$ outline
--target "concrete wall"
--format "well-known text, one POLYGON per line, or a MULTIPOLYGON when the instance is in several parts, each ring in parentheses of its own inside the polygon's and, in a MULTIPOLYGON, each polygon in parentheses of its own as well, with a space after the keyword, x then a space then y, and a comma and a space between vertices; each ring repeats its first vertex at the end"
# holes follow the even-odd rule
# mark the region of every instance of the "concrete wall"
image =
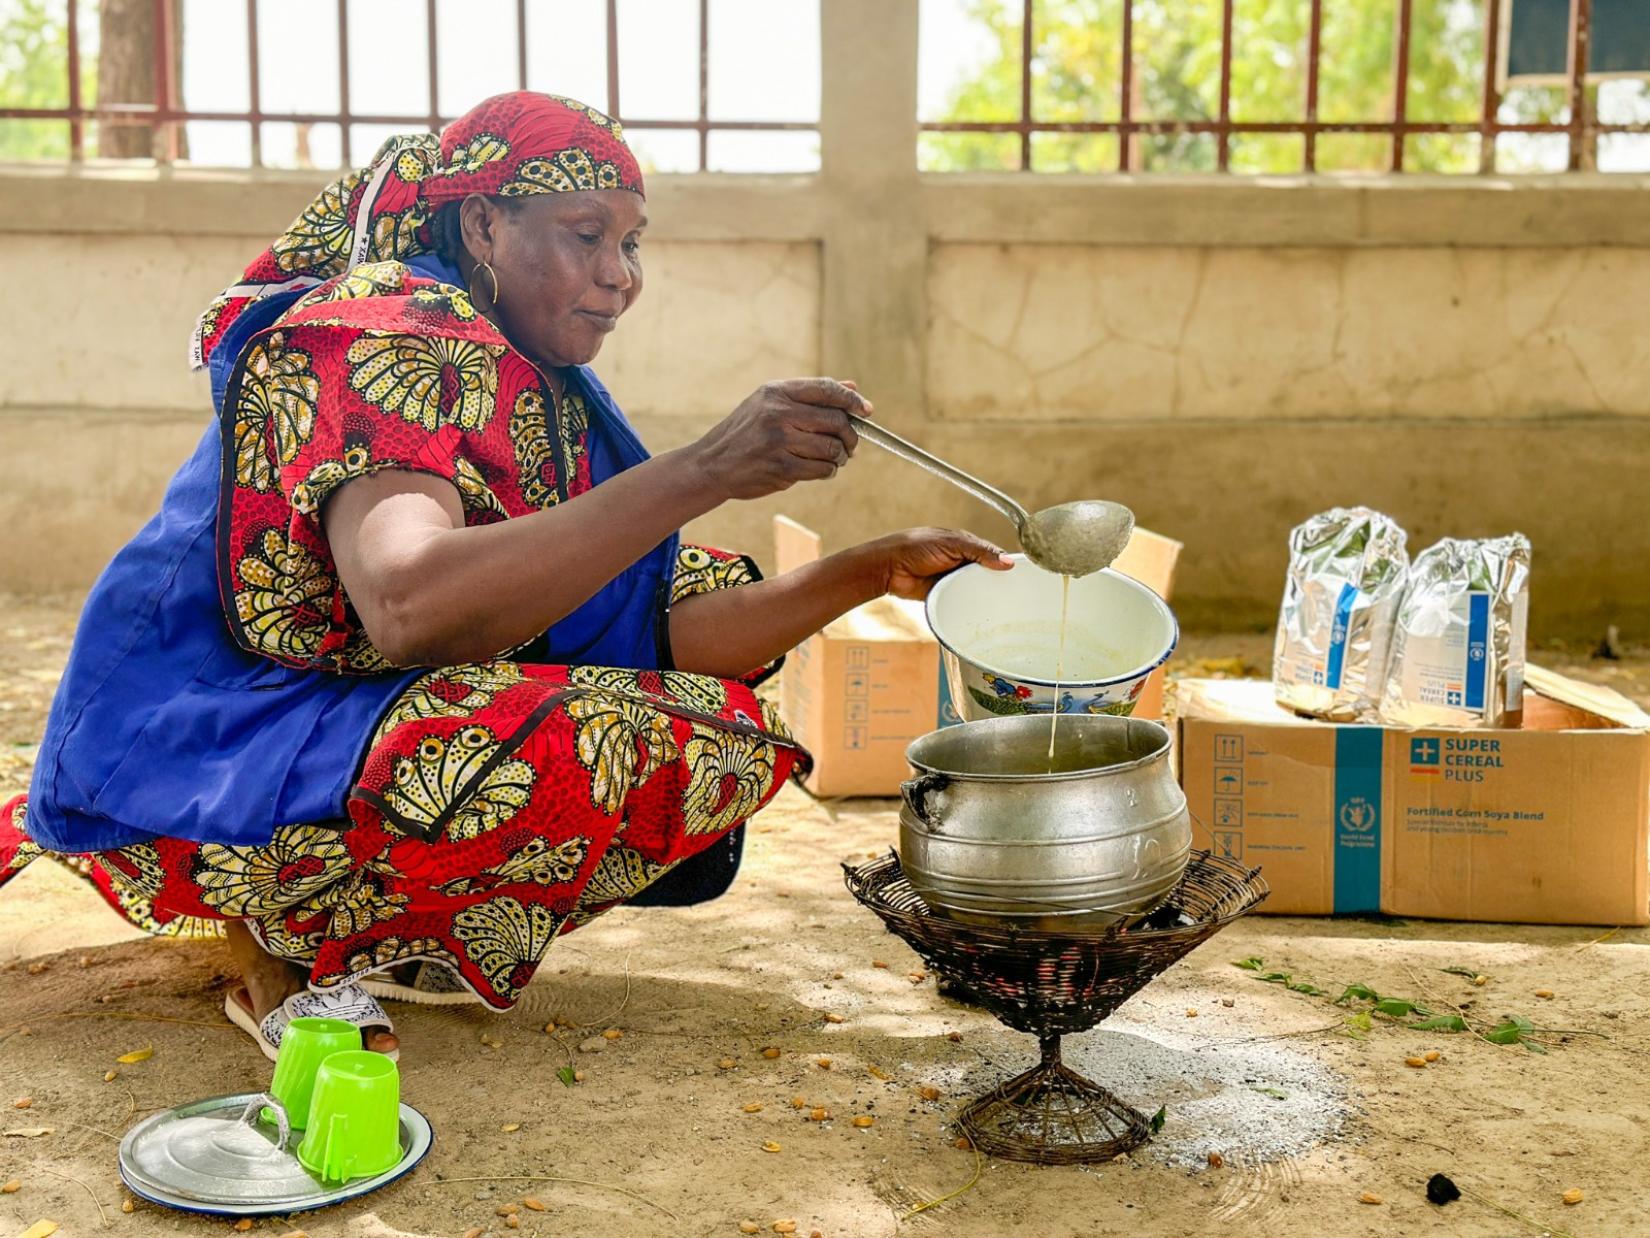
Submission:
MULTIPOLYGON (((1650 527, 1637 508, 1650 452, 1650 178, 1588 176, 1512 179, 919 177, 914 168, 916 6, 837 0, 824 9, 823 172, 809 177, 660 176, 651 183, 647 292, 597 365, 656 451, 693 439, 764 379, 821 371, 859 379, 890 423, 1037 505, 1097 494, 1127 501, 1146 524, 1186 541, 1176 608, 1196 626, 1263 626, 1274 616, 1289 526, 1332 503, 1371 502, 1404 521, 1417 548, 1440 536, 1523 530, 1535 541, 1535 635, 1595 635, 1606 621, 1650 629, 1650 527)), ((0 266, 11 292, 0 311, 0 591, 78 590, 153 508, 166 478, 208 424, 204 380, 186 373, 183 348, 194 314, 314 193, 319 176, 0 168, 0 266)), ((869 450, 834 483, 722 508, 690 532, 767 554, 769 516, 783 510, 819 527, 833 546, 916 523, 958 523, 1007 538, 1002 522, 952 490, 869 450)))

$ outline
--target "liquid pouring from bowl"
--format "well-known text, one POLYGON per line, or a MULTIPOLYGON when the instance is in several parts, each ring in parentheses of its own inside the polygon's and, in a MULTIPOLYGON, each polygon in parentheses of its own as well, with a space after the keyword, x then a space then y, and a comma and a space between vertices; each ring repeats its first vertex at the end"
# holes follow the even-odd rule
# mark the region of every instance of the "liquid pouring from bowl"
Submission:
POLYGON ((1033 562, 1049 572, 1079 578, 1108 567, 1124 550, 1134 529, 1134 513, 1118 503, 1104 500, 1084 500, 1065 503, 1033 513, 1007 495, 876 423, 849 412, 848 417, 859 436, 953 484, 992 507, 1015 525, 1023 550, 1033 562))

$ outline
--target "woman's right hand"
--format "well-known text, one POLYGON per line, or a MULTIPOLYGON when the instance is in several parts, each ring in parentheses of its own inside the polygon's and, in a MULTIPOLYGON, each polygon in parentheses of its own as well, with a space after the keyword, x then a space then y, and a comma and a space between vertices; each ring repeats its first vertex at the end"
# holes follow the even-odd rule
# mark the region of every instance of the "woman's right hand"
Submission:
POLYGON ((692 446, 695 459, 719 499, 754 499, 787 489, 799 481, 829 478, 851 457, 859 441, 846 412, 869 416, 873 407, 851 384, 820 376, 768 382, 747 397, 733 412, 692 446))

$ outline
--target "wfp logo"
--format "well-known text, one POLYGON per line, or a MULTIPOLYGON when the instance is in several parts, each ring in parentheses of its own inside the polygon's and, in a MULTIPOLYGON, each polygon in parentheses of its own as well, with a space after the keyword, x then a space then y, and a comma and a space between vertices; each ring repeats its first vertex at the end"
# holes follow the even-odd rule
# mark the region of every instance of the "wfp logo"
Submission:
POLYGON ((1410 764, 1414 767, 1437 767, 1440 763, 1440 742, 1434 738, 1412 738, 1410 742, 1410 764))
POLYGON ((1342 806, 1339 813, 1340 824, 1345 830, 1358 833, 1368 832, 1376 824, 1376 813, 1374 808, 1364 797, 1356 796, 1346 801, 1342 806))

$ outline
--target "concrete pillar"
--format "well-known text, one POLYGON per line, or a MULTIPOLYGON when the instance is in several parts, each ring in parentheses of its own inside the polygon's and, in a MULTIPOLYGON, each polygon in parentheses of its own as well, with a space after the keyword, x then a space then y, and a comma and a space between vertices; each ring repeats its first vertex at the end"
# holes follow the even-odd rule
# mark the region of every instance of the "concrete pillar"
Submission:
POLYGON ((821 4, 822 87, 821 110, 822 185, 829 206, 824 213, 821 353, 826 373, 857 380, 882 411, 900 410, 904 418, 920 416, 924 407, 923 348, 927 239, 916 167, 918 5, 912 0, 828 0, 821 4))

